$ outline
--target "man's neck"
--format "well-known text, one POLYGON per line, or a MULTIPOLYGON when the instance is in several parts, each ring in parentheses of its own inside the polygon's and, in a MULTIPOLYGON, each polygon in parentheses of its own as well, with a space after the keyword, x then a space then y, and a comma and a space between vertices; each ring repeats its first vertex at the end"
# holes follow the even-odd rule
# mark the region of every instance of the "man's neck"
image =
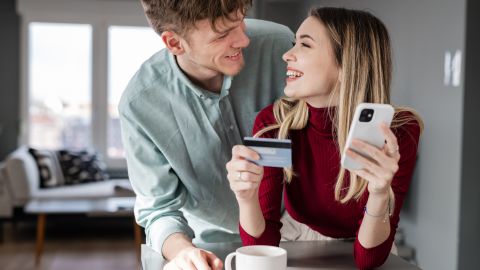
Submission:
POLYGON ((179 67, 188 78, 196 85, 204 89, 214 93, 220 93, 223 82, 224 75, 219 72, 214 72, 205 68, 192 66, 192 64, 186 61, 180 56, 175 57, 177 63, 179 67))

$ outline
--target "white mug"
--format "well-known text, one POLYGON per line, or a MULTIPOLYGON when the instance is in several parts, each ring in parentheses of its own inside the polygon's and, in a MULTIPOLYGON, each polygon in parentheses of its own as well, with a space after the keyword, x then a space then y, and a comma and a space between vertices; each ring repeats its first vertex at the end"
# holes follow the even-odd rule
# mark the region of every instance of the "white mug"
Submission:
POLYGON ((230 253, 225 260, 225 270, 232 270, 231 262, 234 256, 236 256, 236 270, 286 270, 287 266, 287 251, 284 249, 279 247, 262 245, 254 245, 250 246, 246 246, 238 248, 235 252, 230 253))

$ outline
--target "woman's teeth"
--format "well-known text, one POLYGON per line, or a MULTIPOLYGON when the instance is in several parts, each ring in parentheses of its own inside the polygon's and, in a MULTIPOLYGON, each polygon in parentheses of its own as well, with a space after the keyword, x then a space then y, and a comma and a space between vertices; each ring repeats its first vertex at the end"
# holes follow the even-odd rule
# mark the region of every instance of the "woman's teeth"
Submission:
POLYGON ((294 71, 288 70, 286 74, 288 77, 292 78, 299 77, 303 76, 303 73, 298 72, 294 71))

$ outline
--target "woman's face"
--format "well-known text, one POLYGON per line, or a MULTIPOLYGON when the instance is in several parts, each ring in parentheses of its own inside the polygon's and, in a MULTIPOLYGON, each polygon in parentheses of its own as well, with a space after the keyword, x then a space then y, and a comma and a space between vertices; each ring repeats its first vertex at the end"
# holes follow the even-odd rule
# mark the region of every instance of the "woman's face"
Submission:
MULTIPOLYGON (((323 24, 317 19, 310 16, 300 26, 296 34, 296 43, 293 48, 286 52, 283 56, 283 60, 287 62, 287 77, 284 92, 287 97, 301 99, 307 102, 314 107, 324 107, 328 105, 329 97, 340 78, 340 69, 337 65, 332 46, 327 30, 323 24)), ((334 96, 333 105, 338 103, 334 96)))

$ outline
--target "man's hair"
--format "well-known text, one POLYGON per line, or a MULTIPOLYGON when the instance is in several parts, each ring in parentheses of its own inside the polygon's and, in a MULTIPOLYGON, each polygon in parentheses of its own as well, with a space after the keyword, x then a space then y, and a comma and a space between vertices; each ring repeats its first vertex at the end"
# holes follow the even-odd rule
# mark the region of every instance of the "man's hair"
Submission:
POLYGON ((146 16, 152 28, 159 34, 165 31, 172 31, 183 36, 194 26, 197 21, 205 19, 209 19, 210 23, 216 32, 215 21, 220 18, 225 18, 229 20, 234 21, 238 19, 232 12, 239 11, 244 15, 252 3, 252 0, 141 0, 142 5, 146 16))

